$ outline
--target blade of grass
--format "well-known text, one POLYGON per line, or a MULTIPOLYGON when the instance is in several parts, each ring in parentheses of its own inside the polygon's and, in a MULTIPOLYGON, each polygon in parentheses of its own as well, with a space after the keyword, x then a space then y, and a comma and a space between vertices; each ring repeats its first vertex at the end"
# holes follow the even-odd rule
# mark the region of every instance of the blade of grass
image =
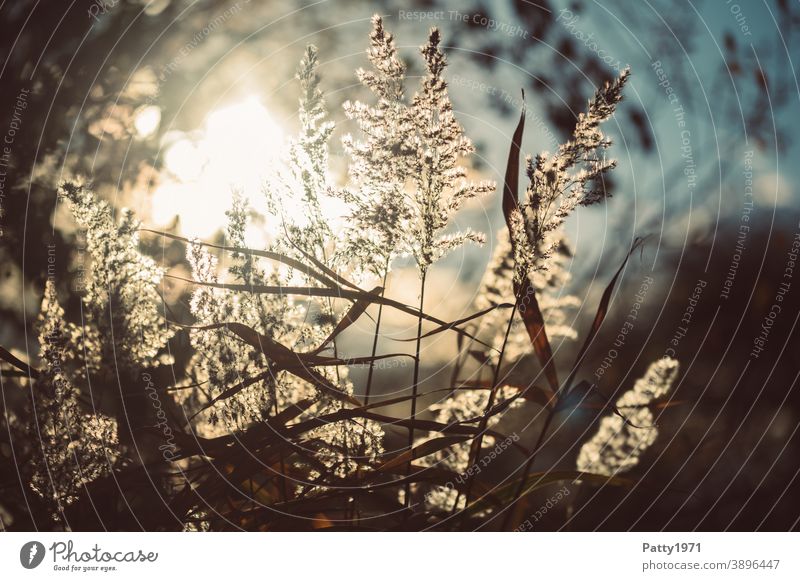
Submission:
POLYGON ((569 392, 576 375, 588 349, 598 332, 607 314, 612 294, 618 280, 626 265, 628 260, 635 250, 643 246, 645 238, 636 238, 628 253, 621 264, 613 277, 604 290, 594 319, 584 342, 576 358, 569 376, 566 381, 564 389, 565 393, 569 392))
POLYGON ((389 306, 416 318, 421 317, 425 320, 443 326, 469 338, 493 351, 491 346, 478 339, 468 332, 452 324, 427 314, 407 305, 378 294, 374 294, 361 290, 350 290, 339 287, 333 288, 326 288, 294 286, 248 285, 198 281, 174 275, 165 275, 165 277, 191 284, 234 291, 269 294, 340 298, 352 301, 367 300, 373 303, 389 306))
POLYGON ((30 366, 12 354, 11 352, 0 346, 0 358, 24 373, 28 376, 35 378, 39 376, 40 371, 30 366))

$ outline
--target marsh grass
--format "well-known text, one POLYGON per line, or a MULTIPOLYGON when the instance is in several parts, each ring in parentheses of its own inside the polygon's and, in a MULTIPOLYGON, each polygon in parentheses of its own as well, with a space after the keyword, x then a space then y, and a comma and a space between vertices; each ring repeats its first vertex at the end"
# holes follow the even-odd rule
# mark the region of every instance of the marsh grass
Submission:
MULTIPOLYGON (((281 237, 267 249, 245 248, 243 234, 250 212, 239 199, 229 214, 227 243, 211 243, 141 227, 130 215, 115 223, 112 210, 77 182, 61 188, 78 222, 88 230, 94 283, 81 299, 92 315, 80 324, 65 323, 54 285, 49 288, 39 335, 58 333, 60 341, 31 364, 2 348, 0 356, 13 370, 2 375, 32 389, 29 404, 8 426, 20 442, 21 468, 53 518, 54 527, 89 528, 108 522, 112 528, 135 527, 120 507, 95 505, 96 498, 124 498, 132 512, 152 509, 140 526, 151 529, 226 530, 436 530, 515 529, 530 513, 536 492, 552 485, 631 486, 636 479, 619 476, 638 462, 639 446, 622 469, 593 470, 613 449, 621 431, 650 430, 627 419, 634 409, 656 409, 657 400, 609 402, 591 383, 576 380, 588 349, 595 344, 625 263, 610 280, 565 381, 560 381, 545 321, 562 307, 548 295, 564 244, 561 225, 578 206, 599 203, 607 196, 602 176, 615 166, 604 154, 611 144, 599 129, 620 101, 628 72, 599 90, 577 122, 574 136, 556 152, 521 161, 524 110, 512 138, 502 195, 506 245, 500 268, 487 270, 483 306, 454 322, 424 309, 428 269, 447 252, 482 236, 446 230, 450 218, 468 199, 491 192, 492 184, 467 182, 460 160, 473 150, 454 117, 442 73, 446 64, 435 29, 421 50, 427 72, 413 98, 405 99, 404 72, 391 36, 376 17, 368 54, 373 70, 357 72, 376 100, 344 106, 363 134, 344 138, 352 163, 346 188, 335 189, 327 179, 327 143, 332 131, 316 71, 316 51, 310 47, 300 67, 302 133, 291 147, 286 174, 267 185, 269 204, 284 219, 281 237), (534 470, 554 418, 586 406, 614 417, 614 433, 596 436, 581 469, 534 470), (451 384, 422 390, 423 340, 441 333, 454 336, 459 353, 451 384), (416 318, 413 353, 378 353, 383 318, 388 309, 416 318), (419 304, 413 307, 386 296, 393 261, 400 254, 413 257, 419 273, 419 304), (193 272, 189 277, 167 272, 139 251, 138 235, 183 246, 193 272), (403 395, 387 397, 375 364, 400 357, 413 361, 413 377, 403 395), (114 412, 92 405, 82 421, 77 396, 117 377, 127 386, 114 412), (372 310, 377 313, 367 355, 343 355, 337 339, 372 310), (136 382, 143 372, 157 377, 169 416, 154 426, 136 382), (341 234, 330 230, 317 200, 332 195, 351 205, 349 223, 341 234), (174 314, 158 295, 167 283, 188 285, 191 319, 174 314), (518 415, 544 414, 536 436, 522 438, 507 431, 511 411, 518 415), (188 338, 194 354, 176 372, 170 353, 178 337, 188 338), (347 371, 357 364, 368 368, 363 396, 359 398, 347 371), (290 223, 280 206, 301 203, 308 220, 290 223), (533 356, 541 372, 521 381, 514 369, 533 356), (500 443, 507 460, 478 468, 483 455, 500 443), (69 402, 71 429, 58 432, 58 408, 69 402), (50 439, 39 441, 29 428, 31 420, 52 427, 50 439), (407 433, 405 445, 388 450, 384 440, 401 429, 407 433), (53 468, 70 487, 47 486, 53 468), (519 175, 524 168, 529 184, 520 200, 519 175), (363 288, 368 272, 381 286, 363 288), (165 449, 171 454, 141 454, 140 449, 165 449), (89 455, 93 473, 83 475, 89 455), (440 402, 426 410, 421 402, 440 402), (408 415, 387 411, 407 408, 408 415)), ((627 257, 643 244, 637 240, 627 257)))

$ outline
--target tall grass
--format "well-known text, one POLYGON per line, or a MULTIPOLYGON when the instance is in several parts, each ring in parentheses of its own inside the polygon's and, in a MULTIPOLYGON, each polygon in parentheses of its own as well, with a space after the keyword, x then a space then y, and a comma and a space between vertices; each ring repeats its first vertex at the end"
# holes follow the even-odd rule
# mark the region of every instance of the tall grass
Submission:
POLYGON ((446 63, 436 29, 421 50, 427 71, 412 99, 405 98, 405 68, 381 20, 375 17, 368 53, 372 69, 357 71, 375 102, 346 104, 345 111, 362 133, 344 138, 352 162, 346 187, 334 187, 328 178, 327 149, 332 130, 316 70, 316 50, 308 49, 300 68, 302 133, 291 143, 285 168, 267 183, 268 205, 282 221, 282 234, 265 250, 244 247, 250 209, 239 199, 229 213, 226 245, 143 228, 129 214, 116 222, 112 210, 79 183, 66 183, 61 192, 88 236, 93 282, 83 300, 90 316, 80 324, 62 321, 56 286, 49 286, 39 325, 42 350, 39 361, 29 363, 1 348, 0 357, 17 371, 19 385, 35 385, 29 404, 8 427, 23 444, 21 469, 57 523, 73 527, 92 498, 139 486, 145 474, 175 517, 155 520, 154 528, 279 530, 294 529, 424 530, 514 529, 525 519, 533 492, 556 483, 629 485, 619 474, 637 463, 641 445, 626 464, 612 465, 602 460, 651 427, 628 421, 630 410, 646 409, 668 390, 675 375, 653 373, 631 392, 640 395, 609 404, 587 381, 574 385, 581 363, 604 321, 622 266, 609 283, 584 342, 563 384, 559 378, 546 320, 562 307, 548 295, 563 242, 562 223, 578 206, 599 203, 608 195, 602 176, 615 166, 603 153, 612 145, 599 128, 614 112, 629 73, 601 88, 576 122, 575 134, 555 152, 521 160, 525 110, 512 137, 502 196, 506 246, 497 269, 487 271, 481 307, 455 321, 424 310, 427 274, 441 256, 465 243, 483 241, 476 232, 449 233, 448 222, 466 200, 491 192, 492 184, 467 182, 461 160, 473 151, 454 115, 442 74, 446 63), (538 472, 534 469, 555 416, 591 401, 613 417, 583 449, 577 466, 538 472), (457 340, 458 363, 450 384, 423 391, 424 338, 449 333, 457 340), (416 319, 413 353, 377 353, 385 310, 401 312, 416 319), (413 257, 420 276, 419 306, 409 306, 386 295, 393 262, 399 254, 413 257), (158 267, 139 250, 138 235, 183 245, 192 274, 189 278, 158 267), (115 419, 109 410, 78 411, 80 395, 90 384, 111 384, 116 377, 127 384, 115 419), (414 361, 411 381, 402 395, 386 397, 376 363, 409 357, 414 361), (345 355, 337 340, 372 309, 378 310, 368 354, 345 355), (158 394, 178 411, 154 424, 140 385, 143 374, 159 378, 158 394), (166 282, 187 284, 189 320, 166 309, 159 294, 166 282), (351 208, 347 226, 339 233, 328 226, 318 199, 335 195, 351 208), (509 417, 544 414, 535 439, 508 433, 509 417), (193 354, 178 365, 169 356, 176 337, 188 338, 193 354), (536 359, 540 374, 523 382, 512 373, 521 360, 536 359), (369 368, 361 398, 347 371, 356 364, 369 368), (82 431, 68 430, 56 420, 65 404, 82 431), (46 439, 23 418, 35 418, 50 430, 46 439), (291 222, 289 205, 304 208, 305 220, 291 222), (508 461, 482 462, 482 454, 505 454, 508 461), (518 190, 522 169, 529 179, 524 194, 518 190), (169 454, 136 454, 141 449, 168 450, 169 454), (123 326, 106 325, 108 311, 123 326), (363 285, 376 277, 380 285, 369 291, 363 285), (428 410, 420 406, 431 398, 439 402, 428 410), (477 370, 468 378, 459 375, 471 366, 477 370), (70 486, 56 486, 54 473, 70 486), (390 413, 405 406, 411 414, 390 413), (230 268, 218 268, 223 256, 230 268))

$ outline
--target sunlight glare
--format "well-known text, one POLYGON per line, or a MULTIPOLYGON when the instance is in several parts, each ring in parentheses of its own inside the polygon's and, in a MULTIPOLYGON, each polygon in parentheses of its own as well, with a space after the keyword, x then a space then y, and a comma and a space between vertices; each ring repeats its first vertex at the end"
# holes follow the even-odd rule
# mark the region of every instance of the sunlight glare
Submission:
POLYGON ((138 138, 145 139, 154 134, 160 124, 161 118, 161 111, 159 107, 155 106, 145 106, 135 112, 134 127, 138 138))
POLYGON ((284 132, 257 98, 252 97, 242 102, 225 107, 209 114, 199 135, 178 134, 166 139, 163 182, 153 196, 152 219, 162 225, 170 222, 178 215, 183 234, 188 236, 209 237, 225 225, 225 210, 230 208, 233 188, 238 189, 256 210, 262 208, 264 203, 261 187, 272 163, 284 148, 284 132))

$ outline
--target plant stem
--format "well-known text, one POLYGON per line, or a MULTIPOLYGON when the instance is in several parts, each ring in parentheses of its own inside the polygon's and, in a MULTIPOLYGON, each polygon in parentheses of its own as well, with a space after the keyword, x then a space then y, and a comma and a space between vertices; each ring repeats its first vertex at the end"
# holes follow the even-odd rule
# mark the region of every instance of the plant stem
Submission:
MULTIPOLYGON (((383 306, 383 303, 379 303, 372 348, 371 355, 373 359, 376 357, 380 330, 383 306)), ((370 399, 372 382, 374 371, 374 360, 370 362, 366 386, 364 401, 364 405, 368 405, 370 399)), ((388 261, 386 267, 383 272, 381 297, 385 292, 386 285, 388 274, 388 261)))
POLYGON ((453 368, 451 375, 450 382, 450 396, 454 396, 456 385, 461 374, 462 362, 462 351, 459 351, 455 362, 453 368))
MULTIPOLYGON (((281 485, 280 490, 282 502, 286 502, 288 498, 288 490, 286 478, 286 474, 287 474, 283 450, 281 450, 279 455, 281 475, 280 480, 281 485)), ((274 405, 274 412, 277 417, 279 412, 278 408, 277 393, 277 389, 275 390, 274 405)))
MULTIPOLYGON (((419 311, 418 318, 414 368, 412 389, 411 412, 411 418, 412 424, 409 428, 408 443, 408 448, 409 452, 413 448, 414 436, 414 428, 413 423, 416 418, 418 388, 420 365, 420 355, 422 335, 422 326, 424 307, 424 300, 426 281, 427 269, 422 269, 421 274, 421 285, 419 311)), ((407 509, 410 505, 410 481, 405 484, 405 496, 404 503, 407 509)), ((410 459, 407 468, 407 475, 410 475, 412 459, 410 459)))
MULTIPOLYGON (((469 506, 474 478, 473 471, 469 469, 473 465, 477 464, 484 435, 488 427, 489 413, 494 404, 496 398, 496 394, 500 383, 500 373, 508 341, 513 325, 514 317, 520 302, 519 297, 516 297, 514 308, 510 316, 494 372, 489 398, 479 425, 477 438, 473 441, 468 469, 468 475, 465 494, 465 508, 469 506)), ((458 505, 458 497, 455 504, 458 505)))
POLYGON ((508 526, 515 510, 515 506, 524 491, 527 480, 537 454, 543 444, 544 438, 549 428, 555 414, 554 407, 551 407, 545 419, 545 421, 535 446, 532 450, 523 470, 523 475, 518 486, 513 499, 508 507, 501 530, 505 530, 508 526))
MULTIPOLYGON (((372 383, 374 372, 374 358, 376 357, 383 309, 383 302, 379 303, 372 346, 371 355, 373 359, 370 363, 369 368, 365 391, 364 401, 364 405, 368 405, 370 400, 372 383)), ((387 260, 383 271, 381 297, 384 297, 389 268, 389 261, 387 260)), ((366 449, 366 434, 362 432, 361 442, 362 446, 362 451, 366 449)), ((354 503, 354 512, 356 509, 357 503, 354 503)), ((359 473, 362 470, 359 464, 359 473)), ((365 460, 368 458, 365 455, 365 460)))

